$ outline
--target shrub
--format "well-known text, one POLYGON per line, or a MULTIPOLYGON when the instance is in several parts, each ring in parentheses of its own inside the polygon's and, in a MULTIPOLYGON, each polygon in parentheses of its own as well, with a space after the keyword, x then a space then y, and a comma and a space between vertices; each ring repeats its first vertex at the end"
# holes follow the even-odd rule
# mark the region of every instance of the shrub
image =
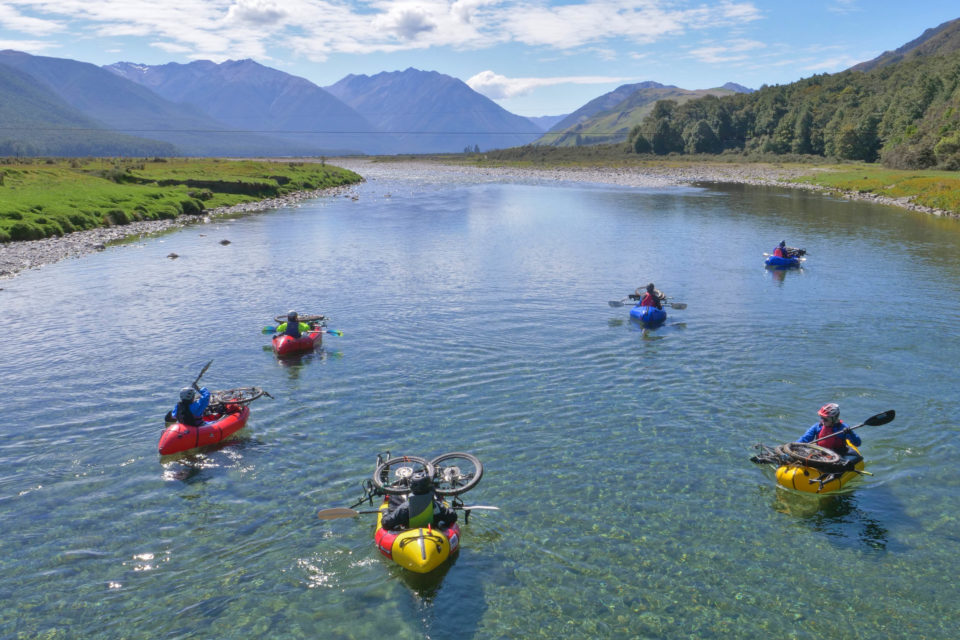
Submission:
POLYGON ((200 215, 202 212, 204 207, 200 201, 193 199, 185 199, 180 202, 180 207, 183 214, 190 215, 200 215))
POLYGON ((10 227, 9 233, 11 240, 29 240, 40 239, 44 237, 43 230, 27 222, 18 222, 10 227))
POLYGON ((210 200, 214 197, 213 193, 208 189, 202 189, 198 190, 191 190, 187 192, 187 195, 195 199, 202 201, 210 200))
POLYGON ((104 223, 108 225, 115 225, 122 226, 130 223, 131 221, 126 212, 121 209, 111 209, 104 215, 104 223))

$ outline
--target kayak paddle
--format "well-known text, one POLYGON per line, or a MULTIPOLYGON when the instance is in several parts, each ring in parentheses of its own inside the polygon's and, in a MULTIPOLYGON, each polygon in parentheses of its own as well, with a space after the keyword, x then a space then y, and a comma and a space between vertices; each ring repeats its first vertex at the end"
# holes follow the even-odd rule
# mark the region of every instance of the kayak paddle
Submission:
MULTIPOLYGON (((875 415, 869 418, 862 423, 845 429, 841 433, 848 432, 863 426, 879 426, 891 422, 895 417, 895 410, 892 409, 875 415)), ((814 444, 822 440, 835 436, 837 434, 832 434, 812 441, 808 444, 814 444)))
MULTIPOLYGON (((373 510, 366 510, 360 511, 348 508, 330 508, 318 512, 318 518, 325 520, 337 519, 357 516, 363 514, 373 514, 381 512, 381 509, 373 510)), ((496 511, 500 508, 493 506, 455 506, 454 509, 469 511, 476 510, 487 510, 496 511)))
MULTIPOLYGON (((681 310, 687 308, 687 304, 683 303, 669 302, 665 301, 661 303, 665 305, 665 306, 669 306, 674 309, 681 310)), ((608 305, 612 307, 623 307, 630 298, 626 298, 619 301, 608 301, 608 305)))
POLYGON ((197 387, 199 381, 211 365, 214 360, 210 360, 203 368, 197 377, 190 386, 199 390, 198 385, 197 387))
MULTIPOLYGON (((325 330, 321 329, 322 332, 339 337, 343 336, 342 330, 328 329, 325 330)), ((266 334, 275 333, 277 328, 278 327, 266 326, 262 328, 262 333, 266 334)))

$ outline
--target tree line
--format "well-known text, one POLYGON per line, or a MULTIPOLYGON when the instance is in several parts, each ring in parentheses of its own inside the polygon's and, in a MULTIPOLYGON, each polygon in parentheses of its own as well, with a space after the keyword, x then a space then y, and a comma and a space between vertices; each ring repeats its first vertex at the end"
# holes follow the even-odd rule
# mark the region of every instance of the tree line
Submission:
POLYGON ((720 97, 708 96, 680 104, 670 100, 658 101, 650 114, 629 132, 628 145, 631 152, 663 155, 669 153, 692 154, 748 153, 797 154, 869 162, 879 161, 891 168, 960 170, 960 52, 950 55, 913 59, 864 72, 856 71, 817 75, 788 85, 765 86, 753 93, 720 97))

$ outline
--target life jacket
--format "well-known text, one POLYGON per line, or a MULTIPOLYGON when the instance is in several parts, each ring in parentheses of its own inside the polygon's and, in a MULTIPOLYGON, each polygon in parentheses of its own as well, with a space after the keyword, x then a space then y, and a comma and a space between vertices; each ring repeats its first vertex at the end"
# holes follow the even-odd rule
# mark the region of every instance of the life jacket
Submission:
POLYGON ((817 444, 841 454, 845 453, 847 448, 845 438, 840 432, 846 427, 841 421, 831 427, 827 427, 821 423, 820 428, 814 440, 833 434, 837 434, 820 441, 817 444))
POLYGON ((640 306, 645 306, 654 307, 660 309, 662 308, 659 298, 653 295, 646 291, 640 303, 640 306))
POLYGON ((301 337, 300 323, 295 323, 287 322, 282 324, 278 327, 278 331, 282 333, 283 335, 287 335, 297 339, 301 337))
POLYGON ((185 425, 196 427, 202 426, 204 422, 202 417, 195 416, 191 409, 192 402, 185 400, 180 400, 177 405, 175 411, 175 417, 178 422, 185 425))
POLYGON ((412 528, 425 527, 433 523, 433 494, 430 492, 425 494, 412 494, 408 499, 409 509, 408 507, 409 518, 408 527, 412 528))
POLYGON ((774 249, 773 256, 782 258, 786 258, 787 256, 785 254, 783 249, 779 246, 778 246, 774 249))

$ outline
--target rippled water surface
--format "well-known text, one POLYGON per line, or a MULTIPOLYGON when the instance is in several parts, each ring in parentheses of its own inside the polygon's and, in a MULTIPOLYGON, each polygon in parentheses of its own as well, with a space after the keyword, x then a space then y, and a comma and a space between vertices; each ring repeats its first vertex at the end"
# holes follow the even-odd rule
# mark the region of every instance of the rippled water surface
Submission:
POLYGON ((0 597, 0 638, 193 638, 954 637, 960 618, 956 383, 960 310, 960 222, 799 192, 727 186, 649 190, 591 185, 479 182, 466 177, 385 173, 342 195, 267 214, 211 223, 23 273, 0 284, 0 319, 8 334, 0 344, 4 418, 0 431, 0 597), (474 513, 464 527, 460 555, 437 575, 415 578, 379 556, 372 543, 372 519, 318 520, 317 509, 353 504, 380 451, 429 457, 450 451, 471 451, 485 463, 485 478, 466 501, 500 506, 501 512, 474 513), (893 424, 859 429, 870 475, 842 496, 818 499, 777 490, 770 472, 749 463, 753 443, 781 443, 800 436, 826 401, 837 401, 850 425, 889 408, 898 410, 893 424), (203 382, 211 388, 260 385, 277 398, 259 400, 237 442, 190 458, 160 461, 155 451, 164 413, 210 358, 203 382), (288 309, 329 315, 344 337, 327 336, 322 351, 295 361, 278 363, 259 329, 288 309), (670 311, 666 326, 645 332, 608 304, 650 281, 688 308, 670 311), (766 272, 761 256, 782 239, 809 252, 805 270, 766 272))

